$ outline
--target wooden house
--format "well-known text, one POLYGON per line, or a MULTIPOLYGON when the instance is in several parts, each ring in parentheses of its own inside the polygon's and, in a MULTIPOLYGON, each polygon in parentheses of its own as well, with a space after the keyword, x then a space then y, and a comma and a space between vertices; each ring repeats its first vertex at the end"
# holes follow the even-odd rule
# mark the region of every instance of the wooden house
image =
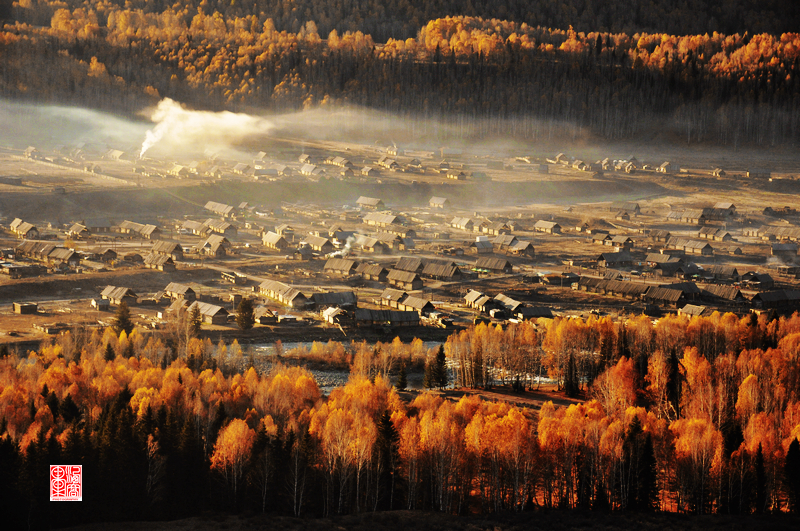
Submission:
POLYGON ((137 304, 137 296, 131 288, 123 287, 118 287, 109 285, 105 287, 101 293, 101 298, 104 299, 109 300, 111 304, 118 305, 124 302, 129 306, 137 304))
POLYGON ((209 201, 205 204, 204 208, 218 215, 223 218, 231 218, 235 216, 236 212, 234 207, 229 205, 212 201, 209 201))
POLYGON ((408 295, 405 291, 392 288, 386 288, 381 294, 379 298, 380 305, 389 307, 398 308, 400 302, 405 299, 408 295))
POLYGON ((305 238, 306 243, 310 246, 312 250, 325 254, 333 252, 334 247, 331 241, 327 238, 310 235, 305 238))
POLYGON ((39 231, 33 224, 26 222, 19 218, 15 218, 10 225, 10 231, 20 239, 39 239, 39 231))
POLYGON ((360 308, 355 310, 355 321, 357 326, 396 326, 400 327, 411 326, 418 326, 420 323, 420 316, 418 312, 412 311, 379 310, 360 308))
POLYGON ((183 249, 180 243, 176 242, 158 240, 153 243, 153 245, 150 251, 158 254, 165 255, 175 260, 183 260, 183 249))
POLYGON ((357 268, 359 264, 354 260, 342 258, 329 258, 323 267, 323 271, 328 274, 342 276, 349 276, 355 274, 357 268))
POLYGON ((169 272, 177 270, 173 260, 170 256, 151 252, 143 258, 143 264, 146 268, 169 272))
POLYGON ((423 281, 419 274, 412 272, 393 269, 388 272, 387 279, 389 285, 406 290, 410 290, 410 291, 423 289, 424 286, 423 281))
POLYGON ((187 312, 191 315, 195 308, 199 308, 202 321, 204 323, 215 325, 223 325, 227 324, 229 312, 220 306, 204 302, 195 301, 187 308, 187 312))
POLYGON ((445 209, 450 208, 450 202, 448 198, 434 196, 430 198, 429 202, 429 206, 432 208, 441 209, 445 209))
POLYGON ((274 232, 270 232, 263 233, 262 240, 262 244, 266 247, 273 250, 282 251, 286 250, 289 246, 289 244, 284 237, 274 232))
POLYGON ((368 280, 382 282, 387 282, 388 278, 389 270, 378 264, 374 264, 360 263, 356 269, 356 274, 360 274, 364 280, 368 280))
POLYGON ((535 223, 533 229, 537 232, 541 232, 551 234, 560 234, 562 230, 561 226, 557 223, 550 221, 540 220, 535 223))
POLYGON ((513 272, 512 264, 507 260, 501 258, 489 257, 479 257, 475 265, 475 269, 482 270, 486 270, 495 273, 504 273, 509 274, 513 272))
POLYGON ((307 297, 296 288, 278 281, 270 280, 262 282, 259 286, 259 292, 263 295, 293 308, 304 308, 309 302, 307 297))
POLYGON ((384 203, 381 199, 363 196, 360 196, 356 202, 359 207, 363 210, 384 210, 386 207, 384 203))

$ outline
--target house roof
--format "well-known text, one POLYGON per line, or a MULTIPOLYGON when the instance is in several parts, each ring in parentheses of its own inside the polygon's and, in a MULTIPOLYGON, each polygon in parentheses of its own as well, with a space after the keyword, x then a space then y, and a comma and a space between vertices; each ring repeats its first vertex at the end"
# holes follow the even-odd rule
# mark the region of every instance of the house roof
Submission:
POLYGON ((101 297, 110 299, 119 300, 125 297, 136 297, 136 295, 131 288, 123 287, 119 287, 108 285, 103 290, 101 293, 101 297))
POLYGON ((467 303, 473 303, 485 295, 481 292, 474 290, 470 290, 466 295, 464 298, 467 303))
POLYGON ((342 258, 329 258, 325 264, 323 268, 324 271, 334 271, 353 272, 357 267, 359 263, 354 260, 346 259, 342 258))
POLYGON ((177 252, 183 252, 182 246, 178 242, 164 241, 158 240, 160 241, 155 241, 151 249, 154 252, 171 254, 177 252))
POLYGON ((366 223, 371 222, 379 224, 397 224, 399 220, 397 216, 392 214, 377 212, 370 212, 363 217, 363 221, 366 223))
POLYGON ((195 301, 188 308, 189 312, 193 311, 195 306, 199 308, 201 315, 206 316, 213 317, 219 315, 228 315, 229 312, 222 307, 205 302, 195 301))
POLYGON ((430 205, 434 205, 436 206, 440 205, 444 205, 448 202, 448 198, 434 196, 430 198, 429 203, 430 205))
MULTIPOLYGON (((234 207, 229 205, 212 201, 208 201, 204 208, 218 214, 222 215, 227 216, 234 212, 234 207)), ((242 166, 247 167, 247 165, 238 164, 236 167, 242 166)))
POLYGON ((418 311, 429 310, 435 309, 433 305, 429 300, 414 296, 410 295, 404 299, 400 302, 405 306, 411 307, 418 311))
POLYGON ((404 291, 391 288, 386 288, 381 294, 380 298, 384 300, 394 301, 399 302, 409 295, 404 291))
POLYGON ((507 268, 511 268, 512 266, 510 262, 501 258, 489 257, 482 257, 477 260, 475 267, 479 269, 498 270, 496 271, 504 270, 507 268))
POLYGON ((165 264, 174 264, 173 260, 169 255, 154 253, 154 252, 149 254, 144 257, 144 264, 146 265, 161 266, 165 264))
POLYGON ((381 199, 363 196, 360 196, 356 202, 359 205, 377 207, 383 203, 381 199))
POLYGON ((355 272, 371 276, 379 276, 388 273, 388 270, 382 266, 378 264, 365 264, 361 263, 355 272))
POLYGON ((194 293, 194 290, 188 285, 175 282, 170 282, 166 287, 164 291, 172 293, 182 294, 184 295, 190 293, 194 293))
POLYGON ((744 297, 739 289, 734 286, 724 285, 712 285, 714 284, 705 286, 703 291, 706 293, 719 298, 731 301, 742 300, 744 297))
POLYGON ((422 275, 427 276, 449 278, 456 276, 460 274, 460 270, 456 265, 451 265, 432 263, 428 263, 423 267, 422 275))
POLYGON ((332 244, 328 238, 318 236, 310 235, 304 238, 307 243, 313 247, 321 248, 326 245, 332 246, 332 244))
POLYGON ((559 224, 555 222, 542 220, 539 220, 535 223, 534 228, 545 229, 553 229, 560 226, 559 224))
POLYGON ((415 311, 381 310, 358 308, 355 312, 355 318, 357 321, 398 322, 419 322, 419 314, 415 311))
POLYGON ((410 257, 401 257, 395 265, 394 268, 399 270, 410 271, 416 271, 420 270, 424 267, 422 259, 418 258, 410 257))
POLYGON ((496 236, 492 243, 495 245, 505 246, 509 246, 513 245, 518 242, 516 236, 509 234, 501 234, 496 236))
POLYGON ((288 246, 288 243, 284 237, 274 232, 269 231, 262 236, 262 241, 264 244, 277 245, 282 242, 288 246))
POLYGON ((512 312, 525 305, 521 302, 515 300, 501 293, 494 297, 494 300, 501 304, 504 308, 512 312))
POLYGON ((693 316, 702 316, 708 307, 700 305, 687 304, 682 308, 680 309, 680 313, 684 315, 693 316))
POLYGON ((311 296, 311 300, 318 306, 334 306, 357 305, 357 298, 354 292, 350 291, 344 292, 337 292, 315 293, 311 296))
POLYGON ((407 283, 415 281, 421 279, 418 273, 403 270, 391 269, 388 274, 388 280, 402 282, 407 283))

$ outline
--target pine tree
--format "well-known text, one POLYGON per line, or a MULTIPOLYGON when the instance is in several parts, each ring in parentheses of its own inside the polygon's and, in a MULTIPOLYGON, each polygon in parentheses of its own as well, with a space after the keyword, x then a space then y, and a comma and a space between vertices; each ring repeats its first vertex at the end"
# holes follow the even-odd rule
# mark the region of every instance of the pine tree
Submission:
POLYGON ((429 359, 425 364, 423 382, 423 387, 426 389, 430 389, 435 386, 433 371, 432 363, 429 359))
POLYGON ((449 376, 446 362, 446 358, 443 345, 440 345, 436 358, 435 365, 433 372, 434 381, 433 382, 438 388, 445 388, 449 383, 449 376))
POLYGON ((255 315, 252 301, 247 298, 243 298, 238 306, 236 320, 237 324, 241 330, 248 330, 254 327, 255 321, 255 315))
POLYGON ((790 509, 792 513, 797 513, 800 506, 800 442, 796 437, 790 445, 785 458, 784 471, 784 479, 787 489, 790 509))
POLYGON ((113 328, 118 335, 123 331, 128 335, 133 331, 134 325, 131 319, 130 311, 126 303, 122 301, 119 306, 115 316, 113 328))
POLYGON ((114 349, 111 343, 107 343, 106 346, 105 350, 104 359, 107 361, 112 361, 116 358, 116 354, 114 349))
POLYGON ((406 373, 405 364, 401 364, 399 371, 397 380, 395 386, 398 391, 404 391, 407 386, 407 375, 406 373))
POLYGON ((768 499, 767 490, 767 481, 765 463, 763 453, 762 445, 759 443, 755 458, 755 501, 756 505, 755 510, 755 514, 761 514, 765 512, 767 508, 768 499))
POLYGON ((188 324, 189 334, 192 337, 199 337, 202 326, 202 316, 198 304, 193 304, 189 314, 188 324))

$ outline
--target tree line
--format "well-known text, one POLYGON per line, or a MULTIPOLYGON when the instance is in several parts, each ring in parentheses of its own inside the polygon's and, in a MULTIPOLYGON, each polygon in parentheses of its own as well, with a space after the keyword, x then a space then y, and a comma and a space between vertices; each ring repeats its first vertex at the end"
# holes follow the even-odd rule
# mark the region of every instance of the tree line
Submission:
POLYGON ((742 144, 771 145, 796 142, 800 133, 799 100, 800 38, 797 33, 705 33, 690 35, 639 32, 619 33, 557 29, 509 20, 463 16, 436 18, 421 23, 414 37, 379 39, 361 29, 323 29, 309 18, 288 30, 262 12, 256 14, 165 6, 157 11, 157 1, 144 9, 107 3, 54 9, 42 28, 18 21, 0 31, 0 51, 6 68, 0 74, 0 94, 6 97, 94 106, 130 115, 166 96, 199 108, 241 110, 264 109, 276 112, 331 106, 356 105, 398 115, 397 129, 415 137, 435 139, 443 131, 463 137, 506 135, 536 140, 587 135, 614 140, 653 134, 668 140, 738 146, 742 144))
POLYGON ((453 15, 487 18, 501 18, 534 26, 565 28, 572 26, 578 31, 598 31, 619 33, 656 32, 684 35, 711 33, 780 33, 796 30, 800 22, 800 10, 793 0, 756 1, 752 0, 729 0, 723 3, 711 3, 700 0, 655 0, 645 5, 633 0, 600 3, 583 0, 570 0, 555 2, 547 0, 505 0, 489 4, 454 0, 433 0, 423 3, 406 0, 368 0, 361 2, 338 0, 324 3, 302 0, 290 3, 277 0, 248 0, 233 2, 218 0, 168 2, 148 0, 112 0, 107 2, 20 0, 7 15, 27 23, 45 25, 57 9, 65 6, 72 10, 90 6, 101 16, 121 7, 148 12, 161 12, 168 8, 195 13, 199 4, 209 12, 218 12, 226 18, 255 16, 263 19, 272 18, 278 30, 297 33, 307 20, 314 20, 324 34, 337 29, 339 33, 360 31, 370 34, 382 42, 390 38, 403 39, 412 38, 426 21, 453 15))
POLYGON ((654 324, 645 316, 616 324, 607 319, 558 319, 498 327, 478 325, 451 337, 442 349, 425 350, 421 344, 315 344, 307 354, 341 356, 351 365, 351 379, 324 399, 313 376, 305 368, 277 365, 267 373, 235 369, 241 348, 191 337, 179 355, 158 338, 111 329, 68 333, 24 356, 0 349, 0 501, 9 524, 39 528, 92 521, 179 518, 210 508, 221 511, 259 511, 312 516, 398 509, 434 510, 457 514, 551 508, 736 514, 796 511, 800 493, 800 319, 724 316, 664 319, 654 324), (431 387, 447 386, 449 366, 458 385, 527 388, 537 385, 526 376, 544 372, 585 401, 565 407, 546 403, 537 415, 531 410, 466 396, 454 401, 428 391, 404 401, 392 381, 421 356, 431 387), (48 472, 50 464, 82 464, 84 500, 82 504, 48 504, 48 472))

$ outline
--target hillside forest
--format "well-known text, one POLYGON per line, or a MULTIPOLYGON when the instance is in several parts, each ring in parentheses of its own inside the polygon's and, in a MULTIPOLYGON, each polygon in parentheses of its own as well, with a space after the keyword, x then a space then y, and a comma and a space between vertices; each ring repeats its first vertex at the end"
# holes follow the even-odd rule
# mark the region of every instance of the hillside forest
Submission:
POLYGON ((426 350, 420 340, 380 344, 322 342, 293 353, 276 346, 279 360, 298 356, 350 365, 349 383, 323 396, 312 374, 303 368, 279 363, 259 374, 246 348, 197 338, 189 328, 157 337, 135 330, 73 330, 26 354, 0 349, 0 505, 10 528, 44 528, 95 521, 180 518, 209 510, 319 516, 402 509, 467 514, 536 510, 541 508, 741 514, 797 511, 800 498, 800 317, 715 315, 708 317, 667 317, 655 323, 643 316, 618 324, 607 318, 541 320, 502 327, 478 325, 452 335, 440 349, 426 350), (465 395, 448 398, 435 389, 412 394, 401 390, 405 367, 448 368, 427 379, 427 386, 507 387, 524 394, 539 385, 528 375, 548 375, 577 402, 563 407, 547 401, 539 411, 465 395), (84 472, 83 503, 48 503, 48 464, 82 464, 84 472))
MULTIPOLYGON (((353 2, 187 1, 18 0, 4 10, 5 24, 0 33, 0 95, 6 99, 87 106, 132 117, 165 96, 194 108, 264 113, 353 106, 396 114, 399 129, 413 128, 416 118, 427 117, 449 124, 463 138, 503 135, 536 141, 551 138, 646 139, 731 146, 796 145, 800 131, 800 36, 797 32, 800 5, 790 0, 716 2, 661 0, 651 2, 570 0, 565 2, 508 0, 483 4, 445 0, 417 3, 406 0, 353 2)), ((412 130, 415 136, 435 136, 438 130, 412 130)))

